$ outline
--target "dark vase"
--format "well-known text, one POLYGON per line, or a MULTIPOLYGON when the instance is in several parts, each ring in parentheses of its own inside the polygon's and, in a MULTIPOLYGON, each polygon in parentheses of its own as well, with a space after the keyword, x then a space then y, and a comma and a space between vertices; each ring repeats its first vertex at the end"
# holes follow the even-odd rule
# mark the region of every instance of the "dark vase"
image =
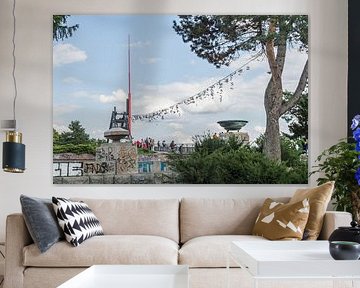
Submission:
POLYGON ((360 244, 356 242, 342 241, 331 241, 329 245, 329 250, 332 257, 336 260, 358 260, 360 255, 360 244))
POLYGON ((329 242, 334 241, 345 241, 356 242, 360 244, 360 226, 356 221, 352 221, 350 224, 352 226, 348 227, 345 226, 341 227, 340 227, 333 231, 329 238, 329 242))

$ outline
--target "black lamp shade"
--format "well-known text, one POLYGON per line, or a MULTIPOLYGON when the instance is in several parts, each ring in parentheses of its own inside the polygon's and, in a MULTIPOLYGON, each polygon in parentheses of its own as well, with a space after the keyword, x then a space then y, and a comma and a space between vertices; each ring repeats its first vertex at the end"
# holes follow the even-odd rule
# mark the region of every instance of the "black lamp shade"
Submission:
POLYGON ((13 142, 3 142, 3 163, 2 168, 3 166, 4 171, 8 172, 19 173, 24 172, 25 168, 25 145, 21 143, 13 142))

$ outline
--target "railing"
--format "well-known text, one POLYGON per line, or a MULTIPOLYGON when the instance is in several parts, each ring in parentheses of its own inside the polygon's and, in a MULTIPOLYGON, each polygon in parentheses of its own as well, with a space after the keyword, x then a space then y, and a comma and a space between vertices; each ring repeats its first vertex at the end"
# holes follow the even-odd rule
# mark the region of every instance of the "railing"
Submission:
POLYGON ((190 154, 194 152, 195 150, 195 145, 193 144, 178 144, 173 147, 168 146, 170 145, 162 146, 154 146, 154 151, 157 152, 164 152, 168 153, 172 152, 180 154, 190 154))

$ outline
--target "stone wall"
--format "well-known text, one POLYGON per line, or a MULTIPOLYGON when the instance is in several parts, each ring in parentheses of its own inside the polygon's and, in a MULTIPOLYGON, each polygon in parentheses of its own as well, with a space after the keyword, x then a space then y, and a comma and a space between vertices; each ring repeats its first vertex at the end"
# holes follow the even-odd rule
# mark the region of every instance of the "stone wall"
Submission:
POLYGON ((55 154, 53 158, 53 169, 54 183, 56 182, 55 177, 69 177, 92 176, 123 175, 136 173, 138 172, 137 157, 137 148, 129 143, 124 143, 118 142, 116 143, 105 143, 96 149, 96 156, 88 154, 77 155, 72 153, 55 154))
POLYGON ((53 184, 174 184, 175 182, 176 174, 172 172, 168 172, 164 173, 140 173, 121 175, 90 175, 84 176, 62 177, 53 177, 53 184))

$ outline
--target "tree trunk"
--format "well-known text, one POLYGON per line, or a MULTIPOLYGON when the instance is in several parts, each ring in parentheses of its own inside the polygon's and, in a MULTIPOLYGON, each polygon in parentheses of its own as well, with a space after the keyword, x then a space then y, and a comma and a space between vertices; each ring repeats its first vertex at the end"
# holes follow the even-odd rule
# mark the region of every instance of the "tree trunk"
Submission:
MULTIPOLYGON (((283 101, 282 76, 285 61, 286 51, 286 41, 287 37, 286 32, 281 31, 281 25, 280 27, 280 35, 275 55, 274 41, 270 38, 265 44, 265 49, 268 62, 271 73, 271 78, 266 89, 264 99, 264 103, 266 114, 266 126, 263 153, 270 159, 276 161, 281 161, 281 149, 280 136, 279 117, 298 103, 306 86, 308 77, 308 60, 306 63, 296 89, 291 98, 287 102, 283 101)), ((276 26, 274 22, 269 22, 269 35, 275 33, 275 28, 276 26)))
POLYGON ((263 151, 268 158, 275 161, 280 161, 281 159, 281 152, 280 137, 279 118, 276 113, 276 111, 271 111, 266 114, 266 128, 264 136, 265 136, 263 151))
MULTIPOLYGON (((286 52, 286 35, 283 35, 282 40, 278 45, 277 53, 275 57, 274 41, 271 39, 265 43, 266 54, 270 70, 272 76, 267 86, 264 97, 264 103, 266 114, 266 126, 263 153, 270 159, 276 161, 281 161, 280 131, 279 124, 279 120, 282 102, 282 96, 283 92, 282 87, 282 73, 284 65, 286 52)), ((271 22, 269 25, 269 34, 274 33, 275 31, 275 23, 271 22)))

